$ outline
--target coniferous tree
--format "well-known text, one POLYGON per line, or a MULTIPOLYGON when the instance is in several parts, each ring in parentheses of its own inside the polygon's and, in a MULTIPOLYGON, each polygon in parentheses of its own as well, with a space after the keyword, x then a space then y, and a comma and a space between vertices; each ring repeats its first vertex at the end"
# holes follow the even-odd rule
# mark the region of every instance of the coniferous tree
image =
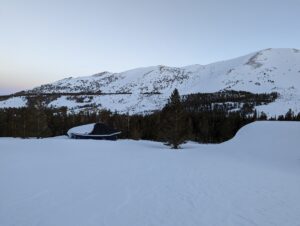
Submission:
POLYGON ((187 131, 186 126, 185 114, 184 109, 182 105, 179 93, 177 89, 175 89, 171 95, 166 106, 165 107, 162 112, 162 125, 161 123, 163 134, 168 145, 169 145, 174 149, 178 149, 181 143, 182 144, 185 140, 187 131))
POLYGON ((285 120, 291 121, 292 119, 293 121, 294 116, 294 112, 290 109, 289 110, 285 115, 285 120))
POLYGON ((267 116, 265 112, 262 111, 260 114, 259 119, 262 120, 267 120, 267 116))

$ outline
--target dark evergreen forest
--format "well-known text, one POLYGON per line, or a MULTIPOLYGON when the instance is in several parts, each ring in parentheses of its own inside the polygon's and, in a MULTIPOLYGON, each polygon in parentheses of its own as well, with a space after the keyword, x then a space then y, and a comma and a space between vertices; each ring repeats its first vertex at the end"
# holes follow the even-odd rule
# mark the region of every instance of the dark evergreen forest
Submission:
MULTIPOLYGON (((230 91, 225 91, 214 93, 201 93, 182 96, 172 104, 172 97, 163 109, 146 115, 135 115, 121 114, 105 110, 85 111, 76 114, 68 112, 67 108, 61 108, 57 109, 44 107, 43 102, 45 100, 38 96, 32 97, 28 100, 28 106, 23 108, 14 108, 0 109, 0 137, 22 137, 22 138, 35 137, 41 138, 54 136, 65 135, 68 130, 75 126, 101 121, 123 132, 119 138, 132 139, 142 139, 160 141, 167 141, 171 139, 190 140, 202 143, 218 143, 231 139, 241 127, 251 122, 258 120, 267 120, 267 116, 263 113, 258 114, 255 110, 255 106, 269 103, 273 101, 277 98, 277 93, 263 94, 253 94, 248 92, 230 91), (178 134, 172 134, 176 129, 178 134)), ((268 120, 300 120, 300 114, 296 115, 290 110, 284 115, 277 116, 268 120)))

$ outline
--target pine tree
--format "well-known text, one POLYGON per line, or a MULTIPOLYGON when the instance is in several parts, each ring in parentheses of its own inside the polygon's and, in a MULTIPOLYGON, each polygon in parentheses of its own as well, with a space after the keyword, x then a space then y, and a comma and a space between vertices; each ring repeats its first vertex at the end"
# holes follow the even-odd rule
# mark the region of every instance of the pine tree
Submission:
POLYGON ((288 109, 290 110, 285 114, 285 120, 291 121, 292 119, 293 121, 294 115, 294 111, 293 113, 292 109, 288 109))
POLYGON ((162 120, 161 127, 162 125, 163 136, 167 142, 167 145, 169 145, 174 149, 178 149, 180 146, 185 140, 187 131, 186 124, 185 114, 184 109, 182 105, 179 93, 177 89, 175 89, 171 95, 166 106, 164 108, 162 112, 162 120))
POLYGON ((259 120, 267 120, 267 116, 265 112, 261 111, 263 112, 260 113, 259 120))

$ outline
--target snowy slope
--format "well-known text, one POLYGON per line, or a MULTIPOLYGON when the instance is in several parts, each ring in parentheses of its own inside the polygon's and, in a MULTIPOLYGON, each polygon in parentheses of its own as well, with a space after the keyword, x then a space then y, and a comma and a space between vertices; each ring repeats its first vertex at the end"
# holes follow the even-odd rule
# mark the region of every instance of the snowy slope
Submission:
POLYGON ((26 107, 27 103, 27 102, 26 98, 22 97, 14 97, 7 99, 8 100, 0 101, 0 108, 15 108, 26 107))
MULTIPOLYGON (((143 68, 139 68, 119 73, 104 72, 92 76, 72 78, 68 78, 49 84, 41 86, 26 92, 33 93, 69 93, 88 92, 119 93, 118 95, 99 96, 86 103, 93 103, 95 106, 123 112, 133 113, 159 109, 163 106, 173 90, 177 87, 181 94, 186 94, 204 92, 215 92, 226 89, 248 91, 255 93, 263 93, 278 92, 282 95, 277 102, 269 106, 263 106, 258 109, 264 111, 270 114, 285 114, 290 107, 296 112, 300 112, 300 51, 296 49, 267 49, 234 59, 207 65, 193 65, 180 68, 163 66, 155 66, 143 68), (162 93, 159 95, 150 95, 147 93, 162 93), (120 95, 120 93, 131 93, 127 94, 120 95)), ((75 102, 65 101, 65 96, 50 103, 49 106, 67 106, 73 109, 81 105, 75 102)))
POLYGON ((300 174, 300 122, 256 122, 241 129, 235 138, 225 143, 217 145, 202 145, 188 142, 181 151, 173 151, 160 143, 147 141, 120 140, 115 142, 107 141, 73 140, 60 137, 49 139, 24 139, 0 138, 0 225, 17 225, 30 226, 34 225, 57 226, 108 225, 112 226, 125 225, 136 226, 145 225, 182 226, 217 225, 246 226, 250 225, 279 226, 294 226, 300 223, 300 174))

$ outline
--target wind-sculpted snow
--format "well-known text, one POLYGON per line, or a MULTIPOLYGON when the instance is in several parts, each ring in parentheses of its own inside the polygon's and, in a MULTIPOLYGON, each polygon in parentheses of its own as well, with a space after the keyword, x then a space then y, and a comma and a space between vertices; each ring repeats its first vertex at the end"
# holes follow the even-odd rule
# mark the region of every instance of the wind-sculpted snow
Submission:
POLYGON ((24 139, 0 138, 0 225, 21 225, 25 226, 40 225, 46 226, 119 225, 139 226, 144 225, 182 226, 217 225, 246 226, 250 225, 279 226, 295 226, 300 222, 300 179, 299 175, 300 171, 300 122, 257 122, 243 127, 232 140, 218 145, 202 145, 191 142, 183 145, 183 149, 176 151, 172 150, 160 143, 147 141, 120 140, 115 142, 109 141, 73 140, 62 137, 47 139, 24 139))
MULTIPOLYGON (((296 113, 300 111, 299 107, 300 105, 300 54, 299 50, 293 49, 267 49, 234 59, 205 65, 194 65, 178 68, 179 67, 156 66, 135 69, 119 73, 104 72, 90 76, 73 78, 71 77, 49 84, 44 85, 27 91, 27 93, 96 93, 113 94, 108 96, 96 98, 90 101, 89 104, 119 112, 140 113, 146 111, 152 111, 162 108, 173 90, 177 88, 181 94, 216 92, 222 90, 227 90, 248 91, 254 93, 265 93, 278 92, 280 96, 275 105, 271 107, 265 106, 258 108, 262 111, 266 111, 269 115, 274 115, 278 113, 283 114, 287 112, 289 107, 293 109, 296 113), (287 105, 287 109, 279 107, 287 105)), ((59 104, 50 103, 49 106, 66 106, 72 109, 76 109, 76 101, 72 103, 60 101, 59 104)), ((79 109, 81 104, 77 104, 79 109)))

